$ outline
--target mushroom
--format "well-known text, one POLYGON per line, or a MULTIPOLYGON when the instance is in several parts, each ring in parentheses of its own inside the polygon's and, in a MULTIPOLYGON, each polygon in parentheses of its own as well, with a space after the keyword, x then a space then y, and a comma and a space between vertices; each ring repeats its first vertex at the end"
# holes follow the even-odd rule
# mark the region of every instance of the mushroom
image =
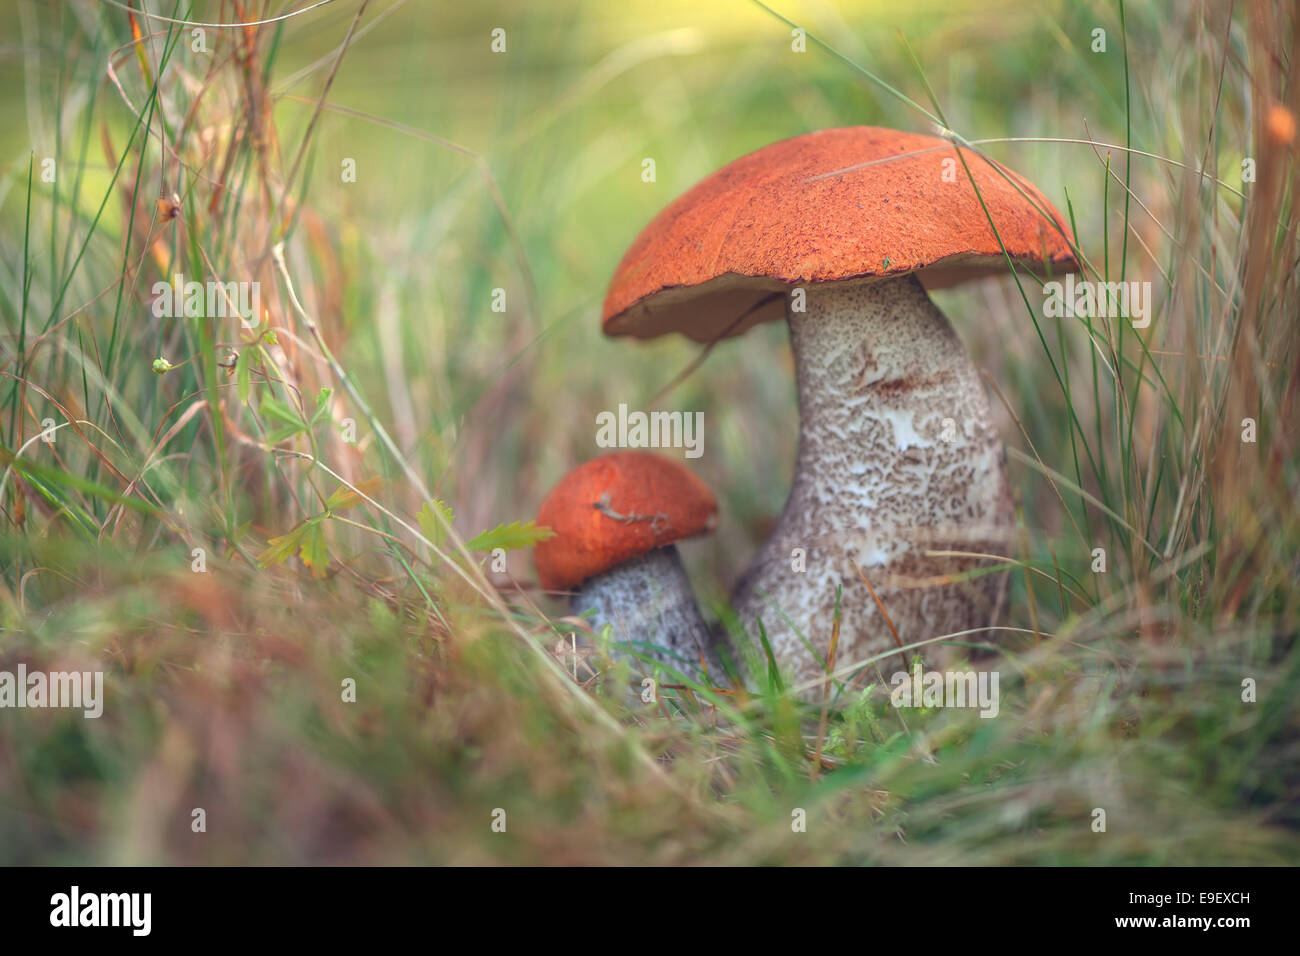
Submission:
POLYGON ((684 671, 703 658, 711 667, 716 664, 708 634, 674 543, 715 529, 718 503, 705 484, 681 464, 653 454, 623 451, 599 456, 568 473, 550 492, 539 509, 537 524, 551 528, 556 536, 536 545, 534 558, 541 585, 550 591, 574 590, 569 606, 574 614, 592 612, 589 620, 597 630, 609 623, 617 640, 649 645, 651 657, 684 671))
POLYGON ((1016 265, 1039 271, 1074 264, 1060 215, 1031 184, 969 150, 963 154, 980 193, 978 198, 952 141, 880 128, 858 127, 820 131, 769 145, 716 171, 662 211, 638 237, 617 267, 603 308, 604 332, 646 338, 676 331, 709 344, 781 316, 788 321, 797 384, 800 434, 792 486, 782 515, 732 593, 739 623, 753 636, 760 618, 778 663, 798 682, 818 681, 825 672, 809 647, 825 658, 840 586, 839 662, 858 661, 895 645, 877 606, 883 605, 902 644, 989 625, 999 611, 1004 574, 959 575, 981 568, 980 558, 936 555, 932 552, 1000 553, 1014 522, 1002 448, 977 370, 946 317, 931 302, 917 275, 933 287, 1006 269, 1006 260, 988 217, 1016 265))

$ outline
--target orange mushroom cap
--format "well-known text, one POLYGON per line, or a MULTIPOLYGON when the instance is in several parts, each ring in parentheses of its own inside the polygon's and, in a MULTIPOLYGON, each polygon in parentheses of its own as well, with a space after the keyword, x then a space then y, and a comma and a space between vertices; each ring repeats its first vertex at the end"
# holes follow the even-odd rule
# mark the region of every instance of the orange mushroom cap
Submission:
POLYGON ((759 322, 785 318, 784 294, 790 285, 919 272, 931 288, 1006 269, 1002 251, 971 183, 972 176, 1011 259, 1038 272, 1049 262, 1058 273, 1075 267, 1065 224, 1058 211, 1027 181, 968 148, 960 154, 949 140, 875 127, 852 127, 815 132, 765 146, 711 174, 663 210, 642 232, 619 263, 603 306, 605 334, 647 338, 676 331, 703 342, 741 333, 759 322))
POLYGON ((566 590, 627 561, 691 536, 714 530, 718 502, 705 484, 680 463, 649 453, 625 451, 600 456, 571 471, 550 492, 539 510, 537 524, 551 528, 557 535, 536 545, 534 557, 541 585, 548 590, 566 590))

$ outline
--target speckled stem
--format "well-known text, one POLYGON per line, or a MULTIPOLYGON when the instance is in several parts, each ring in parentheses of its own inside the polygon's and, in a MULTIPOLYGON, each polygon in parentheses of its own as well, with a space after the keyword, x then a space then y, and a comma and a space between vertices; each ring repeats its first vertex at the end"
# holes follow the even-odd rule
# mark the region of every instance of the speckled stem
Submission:
MULTIPOLYGON (((760 615, 779 664, 799 683, 819 680, 825 673, 798 636, 800 632, 824 659, 830 643, 837 584, 843 584, 837 668, 897 646, 854 562, 874 588, 904 644, 990 624, 999 609, 1005 572, 990 573, 964 582, 937 584, 923 580, 987 565, 984 559, 925 556, 927 550, 1007 554, 1013 517, 1002 449, 978 373, 953 329, 913 276, 884 280, 859 280, 807 287, 806 312, 788 314, 800 405, 799 451, 793 484, 782 516, 733 592, 733 606, 749 632, 760 615), (806 571, 797 571, 801 548, 806 571)), ((942 663, 952 652, 926 650, 926 660, 942 663)), ((954 640, 978 641, 988 636, 978 634, 954 640)), ((886 661, 886 673, 902 660, 886 661)))
MULTIPOLYGON (((706 629, 676 547, 670 545, 618 566, 585 582, 572 598, 571 609, 576 615, 593 608, 588 620, 597 631, 607 623, 612 624, 614 643, 635 642, 635 650, 640 653, 652 652, 654 658, 683 672, 698 674, 701 649, 713 676, 719 673, 706 629)), ((633 659, 634 667, 643 665, 633 659)))

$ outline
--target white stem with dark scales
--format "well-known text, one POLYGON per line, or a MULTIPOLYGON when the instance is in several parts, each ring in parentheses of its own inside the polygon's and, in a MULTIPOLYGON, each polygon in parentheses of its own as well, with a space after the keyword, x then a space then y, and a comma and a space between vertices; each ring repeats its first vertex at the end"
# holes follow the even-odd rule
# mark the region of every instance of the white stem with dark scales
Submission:
MULTIPOLYGON (((925 556, 926 550, 1006 554, 1014 520, 1002 448, 977 371, 953 329, 914 276, 883 280, 854 280, 806 286, 806 312, 788 314, 800 409, 799 451, 792 486, 783 514, 732 594, 733 609, 754 640, 760 616, 778 663, 799 683, 813 681, 825 674, 803 640, 825 659, 831 638, 837 585, 843 585, 837 668, 898 646, 855 564, 884 606, 903 644, 990 624, 998 611, 1005 573, 991 573, 951 584, 925 580, 989 565, 988 559, 925 556)), ((925 650, 927 662, 950 656, 925 650)), ((979 642, 988 636, 977 634, 954 640, 979 642)))
POLYGON ((687 576, 676 547, 669 545, 622 564, 583 583, 570 601, 573 614, 594 611, 587 619, 596 631, 610 623, 614 643, 631 643, 638 653, 650 653, 653 658, 685 673, 698 673, 701 650, 715 680, 720 679, 711 647, 708 629, 701 616, 687 576))

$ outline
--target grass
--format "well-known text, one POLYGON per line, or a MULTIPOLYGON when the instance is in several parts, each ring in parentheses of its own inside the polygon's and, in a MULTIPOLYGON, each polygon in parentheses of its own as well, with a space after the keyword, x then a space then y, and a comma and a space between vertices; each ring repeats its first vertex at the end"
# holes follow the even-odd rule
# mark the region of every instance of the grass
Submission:
MULTIPOLYGON (((341 1, 286 21, 208 33, 201 53, 190 30, 102 3, 15 7, 3 69, 0 255, 0 670, 104 670, 107 703, 98 721, 62 710, 0 710, 0 859, 14 863, 375 863, 1088 864, 1289 863, 1300 853, 1300 589, 1297 157, 1283 120, 1300 115, 1300 24, 1284 2, 1173 10, 1161 3, 920 5, 903 14, 880 5, 684 4, 476 6, 429 16, 412 3, 341 1), (1044 316, 1038 283, 1017 275, 935 294, 984 371, 1006 443, 1020 521, 1005 631, 950 639, 998 648, 1002 712, 893 709, 879 685, 899 660, 833 661, 875 683, 806 706, 777 675, 724 694, 677 674, 656 704, 629 704, 613 682, 577 681, 553 646, 576 626, 534 582, 527 524, 553 481, 590 455, 596 412, 656 396, 706 415, 705 456, 693 463, 723 504, 719 534, 683 549, 696 588, 714 616, 784 499, 793 462, 795 405, 784 331, 771 325, 719 346, 677 383, 699 350, 682 339, 638 345, 598 335, 599 304, 617 257, 654 212, 700 177, 750 148, 815 128, 863 123, 926 131, 932 122, 1031 178, 1067 215, 1087 278, 1152 282, 1151 326, 1044 316), (153 287, 174 276, 260 283, 264 320, 249 331, 235 318, 156 318, 153 287), (808 30, 808 53, 791 51, 791 23, 808 30), (496 26, 507 29, 504 55, 488 47, 496 26), (656 182, 642 182, 642 158, 656 158, 656 182)), ((235 3, 147 5, 171 19, 239 20, 235 3)), ((830 651, 834 621, 809 642, 830 651)), ((246 19, 285 12, 256 2, 246 19)))

